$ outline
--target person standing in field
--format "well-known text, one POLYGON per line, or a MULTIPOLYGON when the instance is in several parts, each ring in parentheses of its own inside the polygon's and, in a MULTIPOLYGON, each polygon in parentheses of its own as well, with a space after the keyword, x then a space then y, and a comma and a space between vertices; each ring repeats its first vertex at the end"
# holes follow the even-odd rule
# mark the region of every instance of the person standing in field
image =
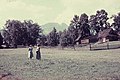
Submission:
POLYGON ((28 59, 32 59, 33 55, 33 49, 32 45, 30 45, 28 51, 28 59))
POLYGON ((41 54, 40 49, 40 45, 37 45, 36 52, 36 58, 37 60, 41 60, 41 54))

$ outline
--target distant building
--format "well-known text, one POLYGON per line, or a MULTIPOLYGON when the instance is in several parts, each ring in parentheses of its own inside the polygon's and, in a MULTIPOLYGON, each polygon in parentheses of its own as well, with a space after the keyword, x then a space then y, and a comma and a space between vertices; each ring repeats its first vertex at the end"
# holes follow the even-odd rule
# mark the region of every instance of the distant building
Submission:
POLYGON ((107 29, 103 29, 105 30, 99 32, 98 35, 99 42, 105 42, 109 40, 110 41, 114 41, 118 40, 118 36, 116 32, 111 28, 107 29))
POLYGON ((77 43, 78 44, 85 44, 94 43, 98 41, 98 36, 97 35, 93 35, 93 36, 84 37, 82 40, 80 36, 75 40, 77 43))
POLYGON ((120 39, 120 32, 118 36, 118 33, 116 31, 111 28, 107 28, 109 29, 103 29, 105 30, 101 31, 96 35, 89 36, 87 37, 81 38, 81 36, 80 36, 75 40, 77 44, 86 44, 99 42, 102 43, 108 41, 116 41, 120 39))

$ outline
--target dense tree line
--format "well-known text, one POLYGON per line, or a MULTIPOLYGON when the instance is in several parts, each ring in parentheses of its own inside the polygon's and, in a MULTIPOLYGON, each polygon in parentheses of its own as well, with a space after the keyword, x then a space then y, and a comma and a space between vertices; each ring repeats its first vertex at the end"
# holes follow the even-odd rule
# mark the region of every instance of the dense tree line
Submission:
POLYGON ((74 46, 76 43, 78 39, 78 38, 82 40, 83 39, 87 37, 94 36, 94 35, 98 35, 99 32, 104 30, 105 29, 112 28, 117 35, 119 33, 120 36, 120 13, 117 14, 119 15, 115 15, 110 18, 108 17, 108 13, 104 10, 98 10, 95 15, 91 15, 90 17, 85 13, 81 14, 80 16, 76 15, 74 15, 73 19, 72 19, 70 24, 68 28, 68 30, 63 31, 63 33, 61 37, 60 44, 60 45, 64 47, 65 46, 72 44, 74 46), (110 25, 111 24, 107 21, 112 18, 113 19, 113 23, 110 25))
MULTIPOLYGON (((77 41, 78 37, 79 39, 83 39, 90 36, 95 35, 100 31, 105 29, 110 26, 108 26, 109 23, 107 22, 108 18, 107 15, 108 15, 106 11, 104 10, 99 10, 101 11, 96 11, 98 12, 94 15, 91 15, 89 19, 88 15, 85 13, 81 14, 80 16, 76 15, 74 15, 73 19, 72 19, 67 31, 66 30, 67 34, 66 33, 65 35, 63 31, 63 34, 61 37, 62 40, 60 41, 64 41, 60 43, 64 43, 65 40, 71 41, 67 44, 70 44, 75 45, 77 41), (67 35, 67 38, 66 36, 67 35)), ((63 46, 63 44, 60 45, 63 46)))
POLYGON ((59 42, 59 36, 56 29, 55 30, 55 26, 52 31, 47 35, 47 40, 48 46, 58 46, 59 42))
MULTIPOLYGON (((53 25, 53 30, 48 34, 46 35, 42 33, 43 31, 41 27, 41 26, 36 23, 35 23, 31 20, 24 20, 23 22, 18 20, 8 20, 4 26, 4 28, 2 32, 2 37, 0 34, 0 47, 3 43, 8 47, 17 47, 17 45, 22 45, 26 46, 31 44, 32 45, 41 44, 39 45, 46 46, 56 46, 61 45, 62 47, 71 46, 69 45, 74 46, 78 40, 79 39, 83 39, 90 36, 98 35, 99 32, 104 30, 105 29, 112 28, 116 33, 116 34, 120 35, 120 13, 116 14, 118 15, 113 15, 113 16, 109 18, 108 15, 108 13, 104 10, 100 10, 96 11, 96 14, 88 16, 86 13, 81 14, 80 16, 76 15, 75 14, 69 25, 68 29, 63 30, 58 32, 53 25), (113 21, 113 23, 111 24, 109 23, 108 19, 112 19, 113 21)), ((80 45, 80 42, 79 43, 80 45)))
POLYGON ((40 33, 42 33, 41 25, 40 27, 36 22, 35 24, 32 20, 26 21, 26 20, 22 22, 17 20, 10 20, 6 21, 6 22, 2 35, 3 33, 3 40, 6 45, 7 43, 7 47, 12 47, 16 48, 18 44, 19 45, 31 45, 29 44, 34 45, 36 44, 36 40, 38 37, 40 33))

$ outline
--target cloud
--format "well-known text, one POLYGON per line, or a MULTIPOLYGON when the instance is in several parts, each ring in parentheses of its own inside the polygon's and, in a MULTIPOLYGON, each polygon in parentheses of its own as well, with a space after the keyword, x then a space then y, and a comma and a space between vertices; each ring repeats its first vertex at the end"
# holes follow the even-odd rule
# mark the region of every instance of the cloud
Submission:
POLYGON ((119 13, 118 12, 120 9, 120 3, 119 5, 120 1, 118 0, 68 0, 70 1, 66 0, 61 0, 63 4, 65 7, 64 11, 60 14, 59 15, 55 20, 56 21, 61 22, 59 23, 64 22, 65 22, 69 24, 70 20, 74 17, 72 16, 76 14, 79 15, 83 13, 87 13, 89 15, 95 14, 97 10, 104 9, 109 13, 109 17, 110 16, 113 14, 119 13))
POLYGON ((70 22, 70 21, 74 15, 75 14, 72 10, 68 9, 66 9, 63 13, 59 14, 55 19, 54 22, 61 23, 65 23, 69 24, 70 22))
POLYGON ((4 26, 2 25, 6 23, 4 22, 9 19, 16 19, 21 20, 28 19, 32 19, 32 20, 41 24, 44 24, 48 22, 53 22, 54 19, 64 10, 64 6, 61 4, 61 0, 54 0, 50 1, 46 0, 0 0, 0 19, 1 17, 0 22, 0 26, 4 26))
POLYGON ((87 13, 88 15, 95 14, 97 10, 104 9, 111 15, 113 14, 117 14, 120 9, 120 0, 68 0, 70 1, 66 0, 0 0, 0 26, 4 26, 3 25, 7 19, 19 19, 17 20, 31 19, 36 22, 40 23, 41 25, 50 22, 56 22, 61 23, 65 22, 65 23, 69 24, 71 19, 72 19, 75 14, 79 15, 83 13, 87 13))
POLYGON ((49 12, 53 10, 51 7, 49 7, 42 5, 37 5, 33 4, 35 5, 26 3, 24 1, 20 0, 1 0, 0 3, 0 19, 1 17, 0 22, 0 26, 3 26, 4 25, 6 20, 11 19, 16 19, 21 20, 28 19, 26 20, 31 19, 37 22, 39 22, 41 20, 42 21, 45 17, 46 19, 46 17, 48 13, 49 12))
POLYGON ((3 8, 0 8, 1 13, 0 14, 5 16, 6 13, 7 17, 11 16, 9 17, 20 18, 21 20, 21 18, 25 19, 24 18, 34 17, 38 15, 39 13, 39 16, 43 16, 43 14, 47 11, 51 10, 51 8, 47 8, 49 7, 38 5, 40 6, 36 5, 31 5, 23 3, 25 2, 20 1, 16 0, 18 1, 11 2, 7 1, 9 2, 4 3, 1 5, 0 6, 3 8))

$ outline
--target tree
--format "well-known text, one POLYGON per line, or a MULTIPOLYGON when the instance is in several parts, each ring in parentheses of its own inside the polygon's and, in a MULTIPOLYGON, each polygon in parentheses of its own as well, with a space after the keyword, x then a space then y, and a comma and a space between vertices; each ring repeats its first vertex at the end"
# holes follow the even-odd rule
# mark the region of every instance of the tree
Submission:
POLYGON ((99 12, 99 9, 96 13, 96 15, 91 15, 89 20, 90 30, 92 35, 96 35, 99 31, 104 31, 102 30, 109 28, 107 27, 111 27, 107 24, 110 24, 106 21, 110 18, 108 18, 108 13, 104 10, 100 10, 99 12))
POLYGON ((88 18, 87 14, 83 13, 84 14, 81 14, 79 21, 78 33, 81 37, 82 40, 84 38, 90 36, 90 30, 88 22, 88 18))
POLYGON ((30 20, 22 22, 17 20, 10 20, 6 21, 6 22, 3 32, 4 42, 8 45, 6 46, 14 47, 14 48, 18 46, 16 45, 31 45, 29 44, 35 45, 36 44, 36 40, 38 37, 40 32, 41 34, 42 30, 40 26, 36 23, 32 23, 34 22, 30 20))
POLYGON ((60 47, 61 45, 63 49, 65 47, 68 46, 68 41, 69 33, 68 35, 66 28, 62 33, 60 37, 60 47))
POLYGON ((6 20, 5 29, 3 31, 4 41, 8 44, 13 47, 17 47, 17 43, 19 42, 17 42, 19 38, 19 37, 21 34, 20 35, 20 30, 21 22, 17 20, 8 20, 7 22, 6 20))
POLYGON ((95 19, 97 19, 95 15, 91 15, 89 20, 90 30, 91 35, 96 35, 99 31, 99 27, 97 25, 97 20, 95 19))
POLYGON ((59 36, 56 29, 55 30, 55 26, 52 31, 48 34, 47 38, 47 42, 49 46, 57 46, 59 43, 59 36))
POLYGON ((2 48, 3 40, 3 38, 0 31, 0 48, 2 48))
POLYGON ((78 32, 79 20, 79 16, 75 15, 74 15, 73 19, 72 19, 70 24, 68 28, 68 31, 71 33, 69 34, 74 36, 74 41, 78 36, 78 32))
POLYGON ((10 47, 11 41, 12 43, 11 37, 8 31, 4 29, 3 32, 3 41, 7 48, 10 47))
POLYGON ((75 49, 75 47, 74 47, 75 43, 74 44, 75 40, 74 42, 74 37, 71 33, 70 35, 71 32, 68 32, 70 31, 65 29, 62 33, 60 37, 60 45, 62 48, 63 49, 65 47, 69 46, 74 48, 74 51, 75 49))
POLYGON ((118 15, 114 15, 110 18, 113 18, 114 23, 113 21, 112 26, 118 33, 120 30, 120 13, 116 14, 118 15))
POLYGON ((36 40, 39 36, 41 32, 42 33, 41 25, 40 27, 37 23, 33 23, 33 21, 31 20, 27 21, 25 20, 23 24, 24 24, 24 25, 27 29, 27 37, 26 35, 27 39, 26 38, 27 42, 26 40, 28 46, 29 45, 31 44, 34 45, 36 44, 36 40))
POLYGON ((77 38, 82 39, 83 39, 88 36, 90 35, 89 25, 88 22, 88 18, 87 14, 83 13, 83 15, 82 13, 80 17, 76 15, 74 16, 73 20, 72 20, 70 25, 68 29, 69 33, 70 31, 70 36, 74 39, 72 40, 74 44, 77 40, 75 39, 79 39, 77 38))
POLYGON ((46 46, 47 37, 43 34, 41 36, 40 34, 38 38, 37 39, 37 44, 42 46, 46 46))

